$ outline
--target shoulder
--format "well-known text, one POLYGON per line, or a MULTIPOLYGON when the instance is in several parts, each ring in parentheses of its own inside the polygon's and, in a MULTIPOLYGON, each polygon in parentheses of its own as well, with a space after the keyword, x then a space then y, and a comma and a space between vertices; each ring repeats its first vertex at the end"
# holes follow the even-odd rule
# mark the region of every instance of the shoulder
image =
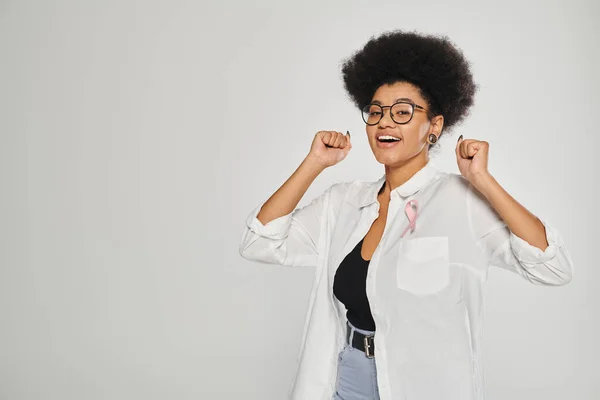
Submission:
MULTIPOLYGON (((504 222, 499 216, 484 196, 464 177, 461 174, 442 172, 439 176, 444 201, 449 204, 454 204, 461 207, 465 206, 469 222, 470 228, 477 238, 483 237, 486 233, 503 226, 504 222)), ((438 195, 441 192, 437 191, 438 195)))
POLYGON ((454 173, 442 171, 438 171, 437 178, 442 181, 449 185, 452 185, 465 188, 469 186, 468 180, 458 173, 454 173))
POLYGON ((342 202, 346 196, 353 182, 349 181, 344 181, 340 182, 335 182, 330 185, 323 193, 312 201, 319 201, 325 204, 334 204, 342 202))
POLYGON ((444 189, 461 195, 464 198, 468 205, 473 205, 481 207, 488 207, 487 201, 481 194, 465 177, 458 173, 454 173, 442 172, 439 179, 444 184, 444 189))
POLYGON ((365 191, 369 186, 369 182, 357 180, 352 180, 346 181, 337 182, 331 185, 328 190, 328 191, 333 202, 341 202, 347 197, 357 196, 361 193, 365 191))
POLYGON ((377 180, 373 181, 357 180, 349 180, 335 183, 330 186, 328 190, 329 191, 334 194, 356 194, 364 191, 377 185, 377 180))
POLYGON ((440 189, 444 191, 448 191, 464 195, 470 190, 470 185, 469 181, 460 174, 437 170, 433 182, 436 183, 436 192, 440 189))
POLYGON ((481 194, 467 179, 460 174, 456 173, 440 172, 438 179, 444 186, 444 189, 458 193, 463 195, 468 205, 487 208, 489 206, 486 199, 481 194))
POLYGON ((353 183, 353 181, 344 181, 340 182, 336 182, 330 185, 326 192, 330 194, 330 196, 336 196, 336 197, 345 195, 346 194, 353 183))
POLYGON ((357 205, 361 204, 378 192, 380 187, 384 182, 384 178, 380 178, 373 181, 357 180, 359 179, 338 182, 331 185, 328 190, 331 204, 340 207, 342 204, 347 203, 357 205))

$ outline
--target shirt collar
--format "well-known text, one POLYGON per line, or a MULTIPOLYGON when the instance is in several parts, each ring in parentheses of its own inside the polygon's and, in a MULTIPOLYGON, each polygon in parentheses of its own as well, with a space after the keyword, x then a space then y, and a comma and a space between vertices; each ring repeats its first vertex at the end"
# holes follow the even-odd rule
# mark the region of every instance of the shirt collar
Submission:
MULTIPOLYGON (((437 174, 439 170, 429 162, 425 166, 418 171, 406 182, 393 190, 390 195, 391 197, 398 196, 405 198, 413 195, 421 189, 428 185, 437 174)), ((385 181, 385 174, 375 182, 367 182, 357 197, 356 204, 361 208, 369 205, 377 201, 377 196, 385 181)))

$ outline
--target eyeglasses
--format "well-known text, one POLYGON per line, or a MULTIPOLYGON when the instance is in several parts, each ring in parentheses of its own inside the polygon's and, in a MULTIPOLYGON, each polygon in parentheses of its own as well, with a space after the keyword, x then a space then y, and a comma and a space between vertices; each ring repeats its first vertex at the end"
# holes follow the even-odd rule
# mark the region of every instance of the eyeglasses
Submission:
POLYGON ((398 124, 407 124, 413 117, 415 108, 420 109, 427 112, 428 110, 421 106, 416 104, 404 101, 403 101, 392 104, 392 106, 383 106, 376 104, 367 104, 362 110, 362 116, 365 123, 370 126, 378 124, 383 116, 385 108, 390 108, 390 115, 393 121, 398 124))

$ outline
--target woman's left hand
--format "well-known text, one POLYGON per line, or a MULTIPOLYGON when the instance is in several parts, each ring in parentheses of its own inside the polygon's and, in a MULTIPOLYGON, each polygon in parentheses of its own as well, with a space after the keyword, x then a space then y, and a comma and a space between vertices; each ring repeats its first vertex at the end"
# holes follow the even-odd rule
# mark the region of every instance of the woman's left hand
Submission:
POLYGON ((455 150, 457 158, 457 162, 461 175, 465 177, 469 182, 475 186, 480 179, 488 176, 488 158, 489 144, 488 142, 471 139, 462 139, 462 134, 459 139, 455 150))

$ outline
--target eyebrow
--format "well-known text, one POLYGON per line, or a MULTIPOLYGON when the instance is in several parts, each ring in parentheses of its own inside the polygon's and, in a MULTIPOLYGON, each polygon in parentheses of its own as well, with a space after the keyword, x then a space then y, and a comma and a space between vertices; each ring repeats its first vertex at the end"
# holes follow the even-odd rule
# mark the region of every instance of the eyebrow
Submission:
MULTIPOLYGON (((394 101, 394 103, 401 101, 408 101, 412 103, 415 103, 412 99, 408 98, 399 98, 394 101)), ((377 100, 373 100, 372 102, 371 100, 371 104, 376 104, 380 105, 382 104, 381 102, 377 100)))

